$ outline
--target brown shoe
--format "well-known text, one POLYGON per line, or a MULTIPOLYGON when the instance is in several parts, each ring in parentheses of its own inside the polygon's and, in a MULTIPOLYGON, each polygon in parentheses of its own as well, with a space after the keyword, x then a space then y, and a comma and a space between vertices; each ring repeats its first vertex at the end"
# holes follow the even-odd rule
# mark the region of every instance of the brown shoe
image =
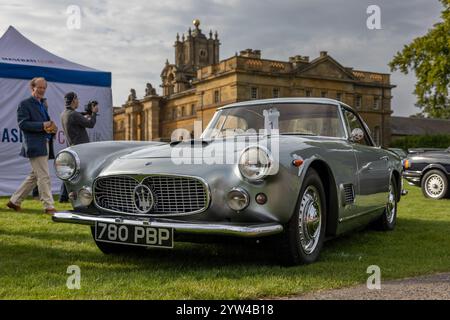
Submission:
POLYGON ((15 204, 10 201, 7 203, 7 207, 8 207, 18 212, 19 211, 21 211, 21 207, 15 204))
POLYGON ((56 211, 56 209, 54 208, 49 208, 45 209, 45 214, 48 214, 53 215, 56 211))

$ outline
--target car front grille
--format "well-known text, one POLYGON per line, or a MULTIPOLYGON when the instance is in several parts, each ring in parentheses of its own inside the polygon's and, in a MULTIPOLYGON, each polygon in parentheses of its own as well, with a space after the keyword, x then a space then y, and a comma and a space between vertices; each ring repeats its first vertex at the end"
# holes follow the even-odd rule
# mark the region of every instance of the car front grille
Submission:
POLYGON ((151 216, 184 215, 198 213, 206 210, 209 202, 209 195, 208 188, 205 182, 197 178, 181 176, 159 175, 151 175, 140 179, 130 176, 115 176, 101 177, 95 180, 93 190, 96 205, 101 209, 112 212, 127 214, 141 214, 135 204, 134 192, 136 187, 140 184, 145 185, 152 191, 154 203, 152 209, 144 215, 151 216))

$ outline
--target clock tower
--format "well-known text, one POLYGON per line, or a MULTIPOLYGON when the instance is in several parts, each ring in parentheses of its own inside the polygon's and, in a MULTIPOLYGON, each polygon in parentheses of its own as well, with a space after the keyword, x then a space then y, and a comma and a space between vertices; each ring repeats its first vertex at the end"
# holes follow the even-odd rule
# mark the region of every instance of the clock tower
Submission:
POLYGON ((170 65, 167 60, 166 65, 161 74, 163 91, 165 96, 186 90, 191 87, 191 83, 197 76, 197 70, 203 67, 219 63, 219 49, 220 43, 217 31, 213 34, 212 29, 209 33, 209 38, 201 32, 199 19, 193 20, 194 30, 189 28, 187 35, 183 34, 180 40, 179 34, 177 34, 174 46, 175 48, 175 63, 170 65))

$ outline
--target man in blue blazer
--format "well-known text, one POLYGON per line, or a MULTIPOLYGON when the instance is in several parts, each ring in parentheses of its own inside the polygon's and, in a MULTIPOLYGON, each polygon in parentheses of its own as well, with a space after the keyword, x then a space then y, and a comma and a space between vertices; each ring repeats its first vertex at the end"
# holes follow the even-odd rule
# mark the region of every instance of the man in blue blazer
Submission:
POLYGON ((45 213, 52 214, 56 211, 54 207, 54 202, 51 190, 51 180, 49 172, 48 159, 54 159, 53 146, 53 138, 57 130, 56 126, 49 116, 46 101, 44 97, 47 86, 46 79, 38 77, 30 80, 31 97, 24 100, 19 104, 17 111, 17 116, 19 127, 22 130, 24 138, 20 155, 29 159, 32 168, 31 172, 18 189, 11 197, 7 205, 10 208, 16 211, 21 211, 21 203, 29 194, 37 184, 39 191, 40 199, 44 206, 45 213))

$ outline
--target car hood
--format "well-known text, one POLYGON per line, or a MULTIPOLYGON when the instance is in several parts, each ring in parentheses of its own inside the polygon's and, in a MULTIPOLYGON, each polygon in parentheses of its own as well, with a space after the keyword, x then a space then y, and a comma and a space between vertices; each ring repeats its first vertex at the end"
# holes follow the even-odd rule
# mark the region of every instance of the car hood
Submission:
POLYGON ((281 136, 249 136, 247 141, 238 142, 232 137, 222 138, 210 140, 190 140, 183 142, 176 142, 155 146, 147 146, 122 156, 120 159, 138 159, 161 158, 170 158, 183 154, 195 158, 202 157, 206 155, 214 155, 218 152, 228 153, 231 152, 241 152, 246 146, 253 145, 258 145, 263 146, 270 150, 277 151, 273 149, 277 143, 279 148, 290 146, 294 143, 299 147, 307 147, 308 144, 314 144, 321 137, 293 136, 281 136), (201 150, 201 152, 196 151, 201 150))
MULTIPOLYGON (((162 145, 158 146, 152 146, 144 147, 136 151, 130 153, 121 157, 121 159, 137 159, 160 158, 170 158, 175 155, 181 150, 187 151, 199 148, 203 150, 203 152, 208 151, 213 148, 217 146, 217 142, 213 141, 190 140, 185 142, 175 142, 162 145)), ((199 156, 199 153, 191 152, 195 156, 199 156)))
POLYGON ((234 165, 238 163, 240 154, 245 147, 252 145, 264 146, 271 151, 275 161, 283 165, 290 163, 295 155, 305 158, 313 156, 318 148, 325 148, 331 155, 336 144, 346 144, 345 140, 337 138, 328 138, 315 136, 279 135, 275 136, 252 136, 249 142, 236 143, 233 137, 210 140, 211 141, 190 140, 185 142, 150 146, 143 146, 120 156, 102 169, 100 176, 124 174, 149 174, 154 173, 163 174, 196 175, 204 176, 211 171, 213 176, 216 169, 222 167, 226 170, 234 170, 234 165))
POLYGON ((122 159, 135 159, 156 158, 166 158, 170 157, 171 153, 171 148, 170 144, 162 144, 164 145, 152 146, 146 146, 127 154, 120 157, 122 159))
POLYGON ((410 158, 431 158, 446 159, 450 159, 450 152, 446 151, 427 151, 429 152, 425 152, 416 154, 409 155, 410 158))

